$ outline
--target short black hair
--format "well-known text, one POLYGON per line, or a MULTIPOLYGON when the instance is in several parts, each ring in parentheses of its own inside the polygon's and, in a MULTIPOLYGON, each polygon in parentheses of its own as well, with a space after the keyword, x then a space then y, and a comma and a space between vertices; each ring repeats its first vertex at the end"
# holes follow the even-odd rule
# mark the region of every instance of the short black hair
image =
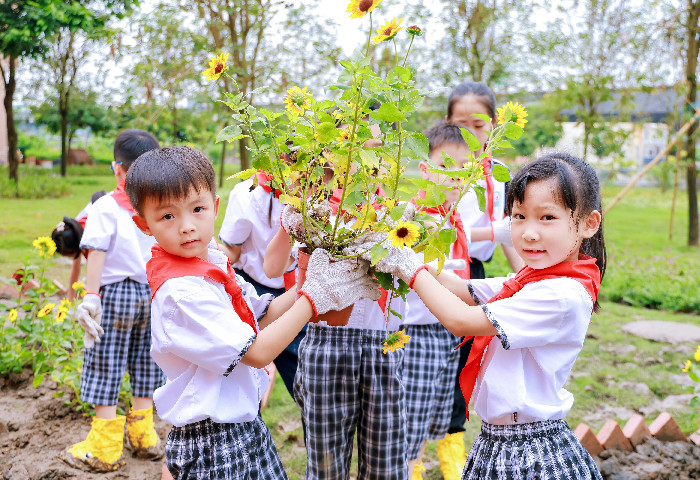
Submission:
POLYGON ((478 98, 479 102, 486 108, 491 118, 496 118, 496 100, 494 94, 486 84, 482 82, 466 81, 456 86, 452 91, 448 99, 447 116, 448 120, 452 118, 455 104, 463 97, 467 95, 472 95, 478 98))
POLYGON ((133 129, 127 129, 119 134, 116 139, 114 145, 114 159, 119 162, 127 171, 135 160, 141 155, 146 152, 160 147, 159 143, 155 137, 150 133, 143 130, 133 129))
POLYGON ((125 190, 134 209, 143 216, 143 205, 145 200, 151 198, 158 201, 169 198, 180 199, 187 196, 192 187, 199 193, 203 188, 216 196, 216 176, 212 165, 205 155, 193 148, 186 146, 177 146, 150 150, 142 155, 136 160, 126 174, 125 190))
POLYGON ((460 126, 449 122, 442 122, 432 127, 424 132, 429 144, 429 156, 436 150, 447 144, 458 145, 467 145, 460 130, 460 126))

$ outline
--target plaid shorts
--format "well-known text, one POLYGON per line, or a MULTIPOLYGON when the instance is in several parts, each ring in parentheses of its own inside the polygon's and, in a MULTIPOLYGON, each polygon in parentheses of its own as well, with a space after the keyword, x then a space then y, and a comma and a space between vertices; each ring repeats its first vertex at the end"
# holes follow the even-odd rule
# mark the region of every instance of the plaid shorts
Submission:
POLYGON ((258 413, 257 419, 243 423, 216 423, 209 418, 183 427, 173 427, 168 436, 165 447, 166 463, 175 480, 190 480, 209 479, 230 480, 237 479, 284 480, 288 479, 269 431, 258 413))
POLYGON ((299 352, 299 365, 295 379, 295 396, 299 404, 306 427, 307 466, 305 479, 322 480, 348 480, 355 433, 357 429, 358 459, 358 479, 389 480, 405 480, 408 476, 406 451, 405 402, 401 371, 403 349, 386 355, 382 353, 382 342, 386 335, 384 331, 339 327, 331 327, 309 324, 306 337, 301 342, 299 352))
POLYGON ((442 439, 449 429, 454 393, 454 379, 457 374, 459 351, 453 350, 458 346, 461 339, 453 335, 440 323, 424 325, 407 325, 402 327, 410 337, 410 342, 406 345, 403 363, 403 381, 405 389, 406 403, 407 427, 408 459, 414 459, 418 457, 422 443, 427 439, 442 439))
POLYGON ((81 379, 81 399, 86 402, 101 405, 116 405, 124 372, 128 370, 133 397, 152 397, 154 390, 164 384, 165 376, 150 356, 151 337, 150 298, 150 287, 146 285, 127 279, 120 282, 103 286, 100 290, 103 311, 101 325, 105 332, 93 348, 85 350, 81 379))
POLYGON ((469 455, 462 478, 464 480, 478 480, 489 479, 498 480, 535 478, 539 480, 588 480, 592 479, 603 480, 593 459, 581 444, 564 420, 550 420, 538 422, 509 425, 494 425, 482 422, 481 432, 477 437, 469 455))

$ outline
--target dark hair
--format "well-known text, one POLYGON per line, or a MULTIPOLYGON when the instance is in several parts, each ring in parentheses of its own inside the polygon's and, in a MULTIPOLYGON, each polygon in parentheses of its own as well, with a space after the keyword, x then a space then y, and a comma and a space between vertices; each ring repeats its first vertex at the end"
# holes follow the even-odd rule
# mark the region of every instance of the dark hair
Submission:
POLYGON ((114 159, 122 164, 127 171, 135 160, 144 153, 151 150, 159 148, 159 144, 156 138, 150 133, 142 130, 134 129, 129 129, 120 133, 117 137, 114 144, 114 159))
POLYGON ((461 98, 469 94, 477 97, 482 104, 487 110, 491 118, 496 118, 496 100, 494 94, 485 83, 481 82, 465 81, 456 86, 452 91, 448 99, 447 114, 447 120, 451 119, 453 114, 454 106, 461 98))
MULTIPOLYGON (((510 182, 506 202, 506 214, 510 216, 512 212, 513 203, 523 201, 528 182, 556 178, 560 188, 559 192, 564 203, 578 219, 583 218, 595 210, 602 212, 599 180, 595 171, 589 164, 580 159, 564 153, 555 152, 541 156, 523 167, 510 182)), ((583 239, 579 251, 583 254, 595 258, 601 274, 601 281, 605 272, 607 259, 602 220, 598 230, 591 238, 583 239)), ((595 301, 595 311, 600 307, 595 301)))
POLYGON ((83 233, 83 227, 78 221, 73 218, 67 217, 63 217, 62 225, 60 224, 51 232, 51 237, 56 245, 56 251, 61 255, 74 258, 78 258, 81 252, 80 243, 83 233))
POLYGON ((461 145, 467 145, 461 133, 459 126, 448 122, 444 122, 436 125, 424 132, 429 144, 429 155, 446 144, 461 145))
POLYGON ((190 147, 184 146, 177 146, 148 151, 139 157, 128 171, 126 176, 125 189, 132 205, 139 214, 143 215, 143 203, 145 199, 154 199, 158 201, 169 198, 180 199, 187 196, 192 187, 199 193, 203 188, 216 195, 216 176, 211 162, 200 152, 190 147))

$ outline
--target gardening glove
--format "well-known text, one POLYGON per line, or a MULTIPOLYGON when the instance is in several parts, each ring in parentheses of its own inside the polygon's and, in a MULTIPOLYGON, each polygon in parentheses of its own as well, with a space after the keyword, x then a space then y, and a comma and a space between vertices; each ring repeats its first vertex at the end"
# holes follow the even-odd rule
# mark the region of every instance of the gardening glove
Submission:
POLYGON ((102 313, 101 299, 99 295, 93 293, 89 293, 84 296, 82 301, 76 310, 76 317, 79 323, 85 331, 84 338, 84 342, 85 348, 92 348, 95 342, 100 342, 99 336, 105 333, 100 325, 102 313))
POLYGON ((511 222, 511 217, 505 217, 504 219, 490 223, 493 231, 494 242, 499 243, 503 245, 513 247, 510 228, 511 222))
MULTIPOLYGON (((316 246, 322 243, 321 239, 317 235, 312 232, 311 238, 307 238, 307 233, 305 229, 301 212, 291 205, 286 205, 283 210, 281 216, 281 225, 287 233, 300 242, 310 246, 316 246)), ((313 212, 311 215, 320 221, 323 218, 329 218, 332 214, 332 210, 327 201, 325 199, 323 202, 311 204, 311 202, 307 202, 307 212, 313 212)))
POLYGON ((309 260, 306 275, 306 279, 299 292, 311 301, 315 316, 331 310, 341 311, 366 297, 376 302, 380 296, 379 284, 373 275, 368 273, 369 263, 359 258, 339 260, 334 261, 329 253, 322 249, 315 249, 309 260))
POLYGON ((411 202, 406 202, 406 206, 400 218, 400 221, 409 222, 414 220, 416 212, 415 205, 411 202))
POLYGON ((373 232, 360 237, 343 250, 343 255, 360 255, 360 257, 370 262, 371 258, 370 249, 381 240, 383 246, 388 249, 388 255, 376 263, 373 267, 373 269, 380 272, 392 274, 405 282, 411 287, 414 278, 418 271, 428 267, 418 259, 411 248, 397 248, 392 246, 385 233, 377 232, 373 232))

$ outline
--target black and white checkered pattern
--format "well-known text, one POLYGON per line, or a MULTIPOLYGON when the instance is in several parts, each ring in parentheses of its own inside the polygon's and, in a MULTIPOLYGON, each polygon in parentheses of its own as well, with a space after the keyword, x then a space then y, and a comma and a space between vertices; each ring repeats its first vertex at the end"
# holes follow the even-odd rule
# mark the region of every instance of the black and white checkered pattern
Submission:
POLYGON ((442 439, 449 429, 454 391, 454 379, 457 373, 459 351, 454 350, 459 344, 461 339, 452 335, 441 323, 422 325, 405 325, 406 334, 410 336, 410 342, 406 345, 403 366, 403 380, 406 398, 408 459, 411 460, 417 458, 422 444, 426 439, 442 439))
POLYGON ((499 426, 482 422, 482 430, 471 450, 462 476, 462 480, 475 480, 492 479, 497 480, 535 478, 539 480, 588 480, 592 479, 603 480, 593 459, 581 444, 564 420, 550 420, 539 422, 499 426))
POLYGON ((180 427, 173 427, 167 439, 165 448, 167 468, 176 480, 198 480, 203 479, 216 480, 253 479, 269 480, 288 479, 269 431, 259 415, 255 420, 243 423, 217 423, 209 419, 180 427))
POLYGON ((403 350, 382 354, 382 340, 387 336, 385 331, 339 327, 329 327, 310 324, 299 350, 299 365, 295 379, 295 396, 300 406, 306 427, 307 467, 306 480, 348 480, 355 430, 357 430, 358 460, 358 478, 365 480, 404 480, 408 477, 406 447, 406 420, 404 390, 401 378, 403 350))
POLYGON ((151 312, 150 289, 148 285, 127 279, 120 282, 103 286, 100 290, 103 311, 101 324, 105 332, 93 348, 86 349, 81 376, 81 399, 86 402, 101 405, 116 405, 124 372, 129 373, 133 397, 152 397, 154 390, 164 384, 165 376, 150 356, 151 336, 151 312))

